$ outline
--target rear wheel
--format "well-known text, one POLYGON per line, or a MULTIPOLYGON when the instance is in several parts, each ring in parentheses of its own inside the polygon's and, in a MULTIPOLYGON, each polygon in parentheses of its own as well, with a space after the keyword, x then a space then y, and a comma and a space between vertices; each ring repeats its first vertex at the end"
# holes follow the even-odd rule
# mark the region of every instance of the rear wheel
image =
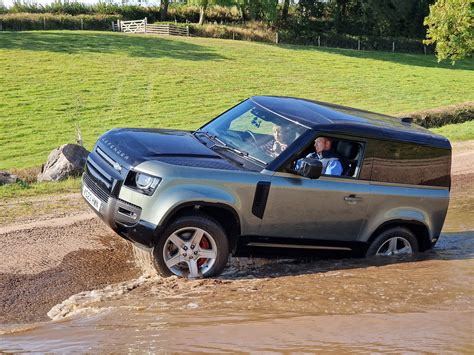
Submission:
POLYGON ((410 230, 402 227, 395 227, 384 231, 376 237, 369 247, 366 253, 366 257, 379 256, 393 256, 407 254, 413 254, 418 252, 418 243, 416 238, 410 230))
POLYGON ((159 274, 166 277, 174 275, 191 278, 210 277, 220 274, 226 265, 229 254, 229 244, 226 236, 224 230, 218 222, 204 215, 187 215, 179 218, 173 222, 165 231, 157 244, 153 250, 153 264, 159 274))

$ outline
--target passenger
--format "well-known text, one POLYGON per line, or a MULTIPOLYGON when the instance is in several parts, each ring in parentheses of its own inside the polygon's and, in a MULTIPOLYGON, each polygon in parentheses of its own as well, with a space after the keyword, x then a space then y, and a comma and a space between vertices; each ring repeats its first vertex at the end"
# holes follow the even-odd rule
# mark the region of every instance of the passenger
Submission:
POLYGON ((280 126, 274 125, 273 128, 273 132, 274 140, 272 148, 272 155, 277 156, 282 152, 288 147, 288 145, 292 143, 291 139, 291 135, 288 128, 283 128, 280 126))
MULTIPOLYGON (((312 158, 320 160, 323 166, 322 174, 329 175, 339 176, 343 173, 343 168, 338 156, 338 155, 331 150, 333 142, 332 138, 326 137, 319 137, 315 139, 314 145, 316 152, 308 154, 305 158, 312 158)), ((299 171, 303 159, 299 159, 296 163, 295 168, 296 171, 299 171)))

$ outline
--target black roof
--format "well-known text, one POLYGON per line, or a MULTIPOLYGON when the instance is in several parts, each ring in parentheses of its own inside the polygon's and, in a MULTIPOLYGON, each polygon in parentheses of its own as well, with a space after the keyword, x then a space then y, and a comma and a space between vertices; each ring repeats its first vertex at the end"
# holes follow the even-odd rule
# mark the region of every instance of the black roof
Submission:
POLYGON ((418 143, 440 148, 451 149, 451 145, 445 137, 435 134, 430 131, 412 123, 403 122, 398 118, 386 115, 328 103, 297 98, 289 97, 265 96, 253 96, 251 100, 263 107, 277 114, 302 124, 315 130, 330 133, 335 133, 400 141, 418 143))

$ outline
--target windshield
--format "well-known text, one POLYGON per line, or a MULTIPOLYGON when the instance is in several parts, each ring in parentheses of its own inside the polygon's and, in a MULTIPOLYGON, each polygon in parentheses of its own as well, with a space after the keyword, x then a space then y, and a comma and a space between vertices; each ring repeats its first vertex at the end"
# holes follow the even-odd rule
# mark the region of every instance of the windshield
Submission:
POLYGON ((250 100, 247 100, 226 112, 199 130, 217 138, 222 143, 236 149, 265 164, 267 164, 276 158, 300 136, 309 129, 303 126, 275 114, 256 104, 250 100))

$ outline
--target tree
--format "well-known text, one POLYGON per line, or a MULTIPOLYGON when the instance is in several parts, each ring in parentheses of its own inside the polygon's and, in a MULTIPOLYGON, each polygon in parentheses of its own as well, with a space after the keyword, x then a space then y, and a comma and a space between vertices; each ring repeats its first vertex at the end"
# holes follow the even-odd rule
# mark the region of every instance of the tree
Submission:
POLYGON ((166 21, 168 10, 169 4, 169 0, 161 0, 160 3, 160 20, 162 21, 166 21))
POLYGON ((231 5, 235 2, 231 0, 192 0, 188 1, 189 4, 193 4, 199 6, 200 10, 199 26, 200 25, 204 24, 206 10, 209 6, 218 5, 226 6, 231 5))
POLYGON ((439 62, 443 60, 451 60, 453 65, 456 61, 472 55, 474 47, 474 30, 472 26, 474 18, 474 5, 471 0, 438 0, 435 4, 430 6, 430 12, 424 21, 424 25, 428 26, 427 35, 424 44, 431 44, 436 43, 435 51, 439 62))
POLYGON ((284 0, 283 6, 282 8, 282 12, 281 19, 284 23, 288 18, 289 8, 290 4, 290 0, 284 0))
POLYGON ((237 0, 236 3, 243 15, 243 18, 248 18, 251 20, 263 20, 269 23, 273 23, 277 20, 278 14, 278 0, 237 0))

